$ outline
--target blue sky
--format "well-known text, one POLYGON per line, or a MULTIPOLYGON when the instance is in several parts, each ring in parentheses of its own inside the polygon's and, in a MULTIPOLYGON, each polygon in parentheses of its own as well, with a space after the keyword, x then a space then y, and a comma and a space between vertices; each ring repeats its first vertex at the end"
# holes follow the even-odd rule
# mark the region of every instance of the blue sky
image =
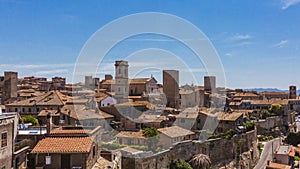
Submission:
MULTIPOLYGON (((187 20, 199 28, 211 41, 218 53, 224 68, 226 79, 226 86, 232 88, 273 87, 287 89, 291 83, 299 87, 300 57, 300 0, 269 0, 261 1, 245 0, 241 1, 235 0, 179 1, 131 0, 115 1, 111 0, 93 1, 40 1, 0 0, 0 72, 11 70, 18 71, 20 77, 29 75, 50 77, 58 75, 67 77, 69 82, 72 78, 73 67, 82 48, 88 39, 99 29, 115 19, 131 14, 143 12, 160 12, 172 14, 187 20)), ((144 41, 140 39, 150 38, 146 35, 141 37, 134 37, 119 44, 100 66, 98 75, 102 78, 103 74, 108 73, 114 74, 113 63, 114 59, 121 59, 143 48, 159 47, 167 51, 171 51, 188 63, 194 63, 188 59, 193 55, 186 49, 175 42, 169 42, 166 37, 151 36, 152 41, 144 41)), ((195 71, 197 82, 184 75, 180 76, 181 84, 190 83, 203 84, 202 76, 206 74, 202 64, 190 64, 195 71)), ((132 75, 139 76, 149 76, 153 73, 159 81, 161 77, 158 69, 157 72, 153 71, 138 73, 133 72, 132 75)), ((172 64, 168 64, 165 68, 172 68, 172 64)), ((131 68, 138 66, 132 63, 131 68)))

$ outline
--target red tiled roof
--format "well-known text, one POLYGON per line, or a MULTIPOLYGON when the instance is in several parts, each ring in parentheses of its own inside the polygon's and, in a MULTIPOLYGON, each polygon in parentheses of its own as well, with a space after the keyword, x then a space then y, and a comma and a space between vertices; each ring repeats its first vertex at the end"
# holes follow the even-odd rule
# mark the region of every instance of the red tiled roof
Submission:
POLYGON ((91 138, 89 137, 50 137, 48 138, 47 138, 40 140, 34 148, 33 147, 32 153, 86 153, 90 152, 93 142, 91 138))
POLYGON ((55 129, 53 130, 52 130, 50 134, 52 135, 55 134, 53 135, 58 134, 86 134, 90 132, 90 130, 76 129, 70 130, 72 129, 65 130, 67 129, 55 129))

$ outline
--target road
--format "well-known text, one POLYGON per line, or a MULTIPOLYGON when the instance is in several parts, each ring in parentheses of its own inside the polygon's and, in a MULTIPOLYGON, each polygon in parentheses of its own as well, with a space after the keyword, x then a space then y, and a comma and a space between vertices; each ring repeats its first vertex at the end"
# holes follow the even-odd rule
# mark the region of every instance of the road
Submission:
POLYGON ((264 148, 260 157, 260 159, 256 166, 255 165, 254 169, 261 169, 265 168, 266 165, 268 160, 272 160, 272 152, 274 152, 279 145, 281 141, 280 137, 265 143, 264 148), (272 148, 272 146, 273 147, 273 151, 272 148), (272 145, 273 143, 273 146, 272 145))

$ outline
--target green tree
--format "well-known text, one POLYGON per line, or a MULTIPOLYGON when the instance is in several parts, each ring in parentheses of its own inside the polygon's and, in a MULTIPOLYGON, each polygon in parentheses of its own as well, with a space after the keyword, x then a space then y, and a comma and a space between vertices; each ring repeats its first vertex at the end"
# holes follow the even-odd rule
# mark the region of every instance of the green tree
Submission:
POLYGON ((283 113, 283 109, 282 105, 278 104, 272 104, 269 110, 271 114, 278 115, 282 114, 283 113))
POLYGON ((175 165, 175 169, 193 169, 188 162, 187 162, 183 160, 178 160, 180 161, 176 161, 175 165))
POLYGON ((144 137, 147 138, 146 140, 149 150, 154 151, 156 151, 159 140, 159 133, 157 129, 158 128, 151 127, 149 128, 147 128, 142 131, 144 137))
POLYGON ((288 133, 288 134, 285 141, 289 144, 293 145, 294 146, 298 146, 296 145, 300 144, 300 132, 295 133, 291 132, 292 133, 288 133))
POLYGON ((261 109, 261 114, 263 119, 265 119, 267 117, 271 116, 271 114, 267 109, 263 109, 262 111, 261 109))
POLYGON ((38 121, 35 117, 31 115, 27 115, 27 116, 21 118, 23 124, 24 123, 30 123, 34 126, 39 126, 39 122, 38 121))
POLYGON ((249 131, 254 129, 254 123, 250 122, 244 122, 243 124, 245 127, 247 131, 249 131))

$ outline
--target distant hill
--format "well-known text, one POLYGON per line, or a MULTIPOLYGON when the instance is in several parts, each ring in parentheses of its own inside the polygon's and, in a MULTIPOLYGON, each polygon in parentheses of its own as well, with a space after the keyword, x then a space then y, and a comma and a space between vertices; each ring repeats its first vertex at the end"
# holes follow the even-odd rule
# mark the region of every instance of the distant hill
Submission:
MULTIPOLYGON (((275 88, 251 88, 249 89, 242 89, 245 91, 255 91, 259 93, 266 91, 271 92, 284 92, 288 93, 290 91, 288 90, 283 90, 275 88)), ((297 90, 297 96, 300 92, 300 90, 297 90)))

